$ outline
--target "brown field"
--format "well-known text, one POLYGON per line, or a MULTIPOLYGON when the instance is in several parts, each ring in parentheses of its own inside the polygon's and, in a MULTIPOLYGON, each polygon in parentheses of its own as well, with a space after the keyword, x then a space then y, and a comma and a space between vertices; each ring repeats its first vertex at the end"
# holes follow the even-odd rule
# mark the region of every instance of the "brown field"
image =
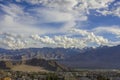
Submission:
POLYGON ((30 72, 48 72, 48 71, 41 67, 32 66, 26 65, 17 65, 12 68, 13 71, 17 71, 30 72))

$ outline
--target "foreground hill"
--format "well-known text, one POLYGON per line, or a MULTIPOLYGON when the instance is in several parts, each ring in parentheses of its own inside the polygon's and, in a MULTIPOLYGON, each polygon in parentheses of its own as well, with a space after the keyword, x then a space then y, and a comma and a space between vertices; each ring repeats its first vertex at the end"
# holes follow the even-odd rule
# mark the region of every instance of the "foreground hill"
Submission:
POLYGON ((32 71, 34 72, 39 71, 43 71, 41 72, 46 71, 67 71, 68 69, 68 68, 60 64, 55 61, 48 60, 40 59, 33 58, 33 59, 21 61, 0 61, 0 69, 4 69, 7 70, 5 69, 9 70, 22 71, 32 71))

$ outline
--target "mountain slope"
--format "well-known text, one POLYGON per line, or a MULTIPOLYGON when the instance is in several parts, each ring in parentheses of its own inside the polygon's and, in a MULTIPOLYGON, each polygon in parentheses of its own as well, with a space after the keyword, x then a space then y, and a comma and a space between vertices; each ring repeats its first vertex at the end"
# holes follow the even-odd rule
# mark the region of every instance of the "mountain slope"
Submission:
POLYGON ((21 71, 19 70, 24 71, 22 70, 29 71, 35 71, 33 70, 38 71, 36 70, 41 71, 67 71, 68 69, 68 68, 60 64, 55 61, 40 59, 32 58, 34 59, 32 59, 21 61, 0 61, 0 69, 4 69, 15 70, 21 71))
POLYGON ((104 68, 108 69, 112 69, 114 68, 116 69, 120 69, 120 61, 119 63, 120 59, 120 46, 116 46, 112 47, 101 47, 94 49, 92 49, 83 53, 82 53, 75 55, 71 56, 71 57, 61 61, 60 62, 68 66, 72 67, 76 68, 74 67, 81 68, 94 68, 101 69, 99 68, 104 69, 104 68))
POLYGON ((27 65, 38 66, 42 67, 47 70, 54 71, 67 71, 68 69, 68 68, 60 64, 55 61, 51 60, 47 60, 34 58, 30 60, 28 60, 24 63, 27 65))

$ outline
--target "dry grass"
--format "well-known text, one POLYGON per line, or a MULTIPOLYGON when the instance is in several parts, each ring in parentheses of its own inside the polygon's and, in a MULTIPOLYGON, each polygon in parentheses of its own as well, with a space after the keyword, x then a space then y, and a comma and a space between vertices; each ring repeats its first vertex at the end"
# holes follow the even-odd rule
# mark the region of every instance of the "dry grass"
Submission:
POLYGON ((17 71, 30 72, 49 72, 41 67, 32 66, 26 65, 17 65, 12 68, 13 71, 17 71))

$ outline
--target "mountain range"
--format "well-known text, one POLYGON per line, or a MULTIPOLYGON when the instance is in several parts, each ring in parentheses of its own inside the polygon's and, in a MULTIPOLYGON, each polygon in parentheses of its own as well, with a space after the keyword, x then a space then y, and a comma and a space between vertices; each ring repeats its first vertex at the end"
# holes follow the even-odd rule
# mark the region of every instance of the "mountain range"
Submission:
POLYGON ((3 60, 13 60, 17 61, 22 60, 27 60, 35 58, 39 59, 52 60, 56 61, 61 64, 65 65, 71 68, 82 68, 99 69, 120 69, 120 62, 119 64, 120 58, 120 45, 111 47, 103 46, 96 48, 86 48, 82 49, 74 48, 51 48, 47 47, 41 48, 30 48, 24 49, 12 50, 0 49, 0 59, 3 60))
POLYGON ((64 60, 60 61, 62 63, 68 66, 76 68, 85 68, 89 69, 87 68, 94 69, 120 69, 120 61, 119 63, 120 59, 120 46, 116 46, 112 47, 102 46, 104 47, 101 47, 94 49, 89 50, 82 53, 76 54, 77 55, 72 55, 72 56, 64 60))

